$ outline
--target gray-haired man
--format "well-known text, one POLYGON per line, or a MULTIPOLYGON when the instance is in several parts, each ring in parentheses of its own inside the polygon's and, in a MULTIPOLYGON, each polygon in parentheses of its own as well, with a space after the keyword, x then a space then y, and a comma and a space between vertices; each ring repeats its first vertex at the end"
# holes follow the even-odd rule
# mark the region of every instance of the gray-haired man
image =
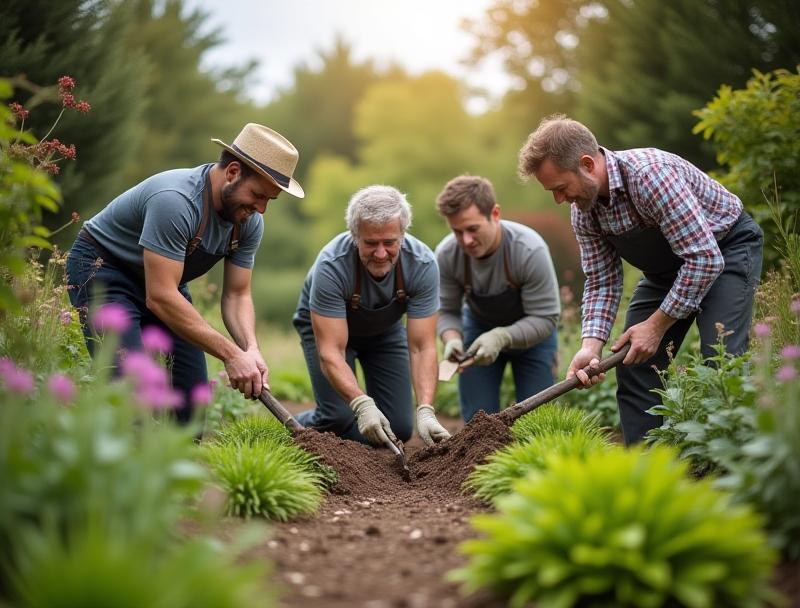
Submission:
POLYGON ((403 195, 393 187, 373 185, 359 191, 349 201, 346 216, 349 231, 339 234, 322 249, 306 278, 294 318, 294 324, 300 336, 316 399, 316 408, 297 415, 302 425, 336 433, 343 438, 379 444, 398 438, 406 442, 413 432, 411 384, 418 400, 417 429, 424 442, 430 445, 450 436, 438 422, 432 407, 437 382, 436 317, 438 306, 438 269, 432 252, 426 245, 405 232, 411 223, 410 206, 403 195), (356 359, 360 362, 365 377, 366 393, 359 387, 355 372, 356 359), (407 317, 407 328, 400 322, 405 313, 407 317))

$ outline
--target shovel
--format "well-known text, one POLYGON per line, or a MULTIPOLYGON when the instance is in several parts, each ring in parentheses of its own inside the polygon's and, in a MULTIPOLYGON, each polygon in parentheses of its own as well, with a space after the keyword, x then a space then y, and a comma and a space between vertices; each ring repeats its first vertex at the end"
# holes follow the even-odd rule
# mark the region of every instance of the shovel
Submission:
MULTIPOLYGON (((510 426, 516 419, 540 406, 557 398, 582 384, 575 375, 546 389, 504 410, 498 415, 503 422, 510 426)), ((630 348, 630 344, 626 344, 619 351, 600 361, 597 369, 593 370, 588 366, 582 369, 591 377, 606 372, 620 364, 627 354, 630 348)))
POLYGON ((463 364, 474 358, 474 355, 465 355, 455 361, 453 361, 446 359, 440 362, 439 367, 438 380, 441 382, 447 382, 453 377, 463 364))

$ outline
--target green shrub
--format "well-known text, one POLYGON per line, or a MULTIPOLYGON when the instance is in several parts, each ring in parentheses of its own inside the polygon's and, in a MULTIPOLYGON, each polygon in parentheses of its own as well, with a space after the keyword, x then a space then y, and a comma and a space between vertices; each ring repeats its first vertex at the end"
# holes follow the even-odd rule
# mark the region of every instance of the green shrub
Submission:
POLYGON ((315 476, 319 484, 326 489, 332 487, 338 479, 336 472, 330 467, 321 462, 318 457, 296 446, 293 442, 290 431, 275 418, 270 415, 257 415, 241 419, 221 427, 214 436, 214 442, 223 445, 242 445, 253 446, 259 444, 267 448, 272 445, 281 445, 294 448, 286 453, 293 463, 315 476))
POLYGON ((271 372, 270 377, 270 385, 271 391, 277 399, 298 402, 309 402, 314 400, 313 391, 310 378, 306 370, 301 370, 280 369, 271 372))
POLYGON ((648 412, 665 416, 662 426, 647 432, 647 442, 678 446, 682 457, 690 459, 693 473, 699 475, 720 469, 717 453, 728 446, 744 444, 754 436, 756 389, 749 375, 749 354, 734 356, 727 354, 721 341, 715 347, 715 354, 705 361, 700 354, 690 355, 687 365, 679 365, 673 360, 667 370, 661 373, 664 388, 655 390, 662 397, 662 404, 651 408, 648 412))
POLYGON ((464 488, 470 491, 477 497, 485 501, 490 502, 512 491, 513 484, 518 480, 525 477, 533 470, 541 470, 545 468, 548 456, 554 454, 579 458, 584 460, 599 452, 609 448, 611 442, 601 433, 579 429, 571 433, 557 430, 532 437, 525 441, 512 443, 489 456, 486 463, 477 466, 465 481, 464 488))
POLYGON ((578 431, 582 431, 590 435, 600 436, 604 434, 597 421, 599 416, 596 412, 591 414, 577 408, 565 407, 556 403, 543 405, 517 419, 511 427, 511 433, 515 440, 522 441, 556 432, 571 433, 578 431))
POLYGON ((549 458, 546 469, 516 483, 514 493, 499 499, 497 514, 475 516, 472 525, 486 536, 463 543, 460 550, 471 557, 467 566, 450 574, 451 579, 462 581, 467 593, 486 586, 509 598, 511 607, 521 607, 532 601, 541 606, 686 606, 693 608, 720 606, 757 607, 771 597, 768 585, 776 557, 759 528, 760 518, 745 506, 733 506, 727 494, 714 490, 708 481, 695 482, 686 478, 686 465, 674 459, 673 451, 659 446, 648 452, 616 448, 588 459, 556 456, 549 458))
POLYGON ((298 516, 315 512, 322 500, 321 478, 310 472, 297 461, 304 452, 293 446, 257 442, 252 445, 236 444, 210 444, 204 450, 205 457, 217 479, 227 494, 227 514, 247 518, 256 516, 282 521, 298 516))

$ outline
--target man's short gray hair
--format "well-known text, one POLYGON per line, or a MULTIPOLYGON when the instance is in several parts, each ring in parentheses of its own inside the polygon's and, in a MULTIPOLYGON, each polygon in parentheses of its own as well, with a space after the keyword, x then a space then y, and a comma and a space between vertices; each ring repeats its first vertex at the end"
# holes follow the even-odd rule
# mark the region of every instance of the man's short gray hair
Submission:
POLYGON ((412 214, 410 205, 403 194, 393 187, 384 185, 371 185, 360 190, 353 195, 348 204, 345 217, 349 231, 354 238, 358 238, 358 230, 361 223, 366 222, 378 225, 384 225, 399 218, 401 231, 405 233, 411 224, 412 214))
POLYGON ((596 156, 599 152, 599 147, 595 137, 587 127, 579 122, 568 118, 562 114, 555 114, 543 119, 536 130, 530 135, 520 151, 519 155, 518 174, 524 180, 535 174, 545 160, 550 159, 559 169, 576 172, 579 166, 580 158, 584 155, 596 156))

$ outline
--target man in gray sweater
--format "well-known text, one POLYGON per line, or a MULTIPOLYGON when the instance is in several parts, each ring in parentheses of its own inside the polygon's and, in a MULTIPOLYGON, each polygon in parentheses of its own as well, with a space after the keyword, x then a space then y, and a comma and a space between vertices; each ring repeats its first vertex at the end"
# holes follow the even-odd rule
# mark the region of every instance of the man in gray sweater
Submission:
POLYGON ((493 414, 500 410, 500 388, 506 364, 511 363, 517 402, 553 384, 557 349, 557 326, 560 310, 557 279, 547 245, 539 234, 524 225, 500 219, 500 209, 491 183, 483 177, 463 175, 449 181, 437 198, 437 210, 444 216, 452 232, 440 242, 435 251, 440 271, 440 304, 437 330, 444 344, 444 359, 463 361, 459 381, 459 399, 463 419, 468 422, 479 409, 493 414))

